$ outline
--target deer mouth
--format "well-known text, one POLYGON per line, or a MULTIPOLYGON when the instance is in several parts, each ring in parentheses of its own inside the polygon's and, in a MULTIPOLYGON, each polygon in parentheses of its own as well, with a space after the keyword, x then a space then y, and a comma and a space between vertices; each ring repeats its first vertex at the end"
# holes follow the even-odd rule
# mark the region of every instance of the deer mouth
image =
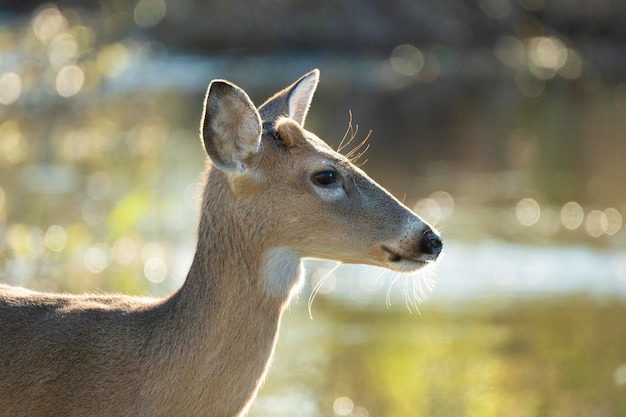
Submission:
POLYGON ((394 271, 407 273, 414 272, 432 263, 432 261, 424 260, 413 257, 403 255, 388 247, 384 246, 382 249, 386 258, 384 264, 385 267, 394 271))

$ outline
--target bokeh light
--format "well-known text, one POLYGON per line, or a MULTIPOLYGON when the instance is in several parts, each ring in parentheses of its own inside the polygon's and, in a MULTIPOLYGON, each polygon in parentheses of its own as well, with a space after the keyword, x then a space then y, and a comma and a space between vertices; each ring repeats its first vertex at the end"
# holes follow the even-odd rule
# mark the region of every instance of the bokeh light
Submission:
POLYGON ((622 226, 622 218, 621 214, 617 209, 613 208, 607 208, 604 212, 604 216, 606 217, 607 223, 605 233, 612 236, 618 233, 622 226))
POLYGON ((615 385, 619 386, 623 386, 626 385, 626 363, 623 363, 616 368, 614 374, 614 381, 615 385))
POLYGON ((13 72, 6 73, 0 74, 0 104, 6 105, 10 105, 18 100, 22 92, 22 81, 19 75, 13 72))
POLYGON ((150 257, 145 261, 144 266, 144 274, 146 278, 150 281, 154 283, 158 283, 162 282, 167 278, 168 274, 168 269, 167 264, 163 258, 159 257, 150 257))
POLYGON ((413 45, 400 45, 393 50, 390 61, 392 68, 399 74, 406 76, 415 76, 420 72, 424 65, 424 57, 421 51, 413 45))
POLYGON ((607 230, 608 226, 608 219, 606 215, 603 211, 595 209, 597 210, 591 210, 588 214, 585 221, 586 230, 589 235, 595 238, 602 236, 607 230))
POLYGON ((439 205, 440 213, 440 218, 441 220, 445 219, 449 217, 453 214, 455 206, 455 201, 451 194, 445 191, 439 190, 441 191, 436 191, 431 194, 430 197, 433 200, 439 205))
POLYGON ((101 243, 94 246, 90 248, 85 252, 84 259, 84 264, 87 269, 91 272, 97 274, 102 273, 108 266, 110 261, 109 254, 109 250, 106 244, 101 243))
POLYGON ((61 68, 56 78, 56 89, 59 95, 63 97, 69 97, 78 93, 81 89, 84 83, 84 74, 81 68, 76 65, 71 65, 61 68))
POLYGON ((354 408, 354 404, 352 400, 348 397, 339 397, 334 400, 333 405, 333 409, 334 413, 338 416, 349 416, 352 412, 354 408))
POLYGON ((418 200, 414 207, 414 211, 430 224, 436 225, 442 216, 442 211, 439 203, 435 200, 431 198, 426 198, 418 200))
POLYGON ((576 202, 571 201, 564 204, 561 209, 560 215, 562 224, 568 229, 572 230, 576 229, 583 223, 584 217, 584 212, 581 206, 576 202))
POLYGON ((544 80, 550 79, 566 64, 568 56, 568 51, 564 44, 556 37, 537 37, 529 40, 527 46, 529 69, 537 78, 544 80))
POLYGON ((59 10, 56 6, 51 6, 43 9, 35 16, 32 22, 32 28, 37 38, 44 44, 48 43, 58 34, 65 30, 67 26, 67 22, 59 10))
POLYGON ((134 19, 136 24, 141 27, 146 28, 154 26, 162 21, 166 14, 166 3, 162 0, 139 0, 134 9, 134 19))
POLYGON ((541 210, 540 206, 537 201, 531 198, 524 198, 518 202, 515 209, 515 213, 516 217, 520 224, 527 226, 531 226, 538 222, 541 214, 541 210))
POLYGON ((64 228, 58 225, 54 225, 49 227, 45 234, 44 238, 46 247, 50 250, 54 252, 60 252, 66 247, 67 243, 67 233, 64 228))
POLYGON ((439 190, 432 193, 429 197, 421 199, 415 204, 414 209, 423 219, 432 224, 435 225, 442 220, 451 216, 454 211, 455 204, 454 199, 451 194, 443 190, 439 190))

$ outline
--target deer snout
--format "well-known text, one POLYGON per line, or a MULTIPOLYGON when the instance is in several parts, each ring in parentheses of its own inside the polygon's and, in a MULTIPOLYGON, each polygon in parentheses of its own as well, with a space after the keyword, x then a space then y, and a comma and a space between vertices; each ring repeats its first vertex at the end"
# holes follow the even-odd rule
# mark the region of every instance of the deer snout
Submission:
POLYGON ((382 245, 383 253, 385 257, 385 266, 393 270, 404 272, 411 272, 421 268, 437 259, 442 251, 443 247, 442 240, 438 233, 429 226, 423 227, 422 223, 422 227, 412 229, 406 232, 402 238, 394 242, 388 242, 382 245))
POLYGON ((442 251, 443 247, 443 243, 441 237, 431 229, 427 228, 422 234, 421 239, 419 243, 419 247, 421 254, 420 259, 427 261, 432 261, 436 260, 439 255, 442 251))

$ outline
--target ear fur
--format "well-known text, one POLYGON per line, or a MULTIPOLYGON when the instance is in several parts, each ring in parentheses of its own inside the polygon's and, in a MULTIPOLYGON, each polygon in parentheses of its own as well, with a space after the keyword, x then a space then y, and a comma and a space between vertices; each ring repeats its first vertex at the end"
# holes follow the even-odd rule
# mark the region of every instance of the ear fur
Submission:
POLYGON ((314 69, 304 75, 291 85, 277 93, 266 101, 259 109, 262 120, 273 122, 282 116, 286 116, 303 126, 316 88, 319 81, 319 69, 314 69))
POLYGON ((209 85, 205 99, 201 127, 201 135, 205 149, 215 166, 224 171, 245 171, 247 158, 259 152, 262 129, 261 119, 254 105, 246 93, 235 85, 223 80, 215 80, 209 85))
POLYGON ((284 117, 280 117, 275 124, 275 129, 283 143, 288 147, 292 146, 297 142, 299 138, 303 137, 303 130, 302 126, 290 118, 284 117))

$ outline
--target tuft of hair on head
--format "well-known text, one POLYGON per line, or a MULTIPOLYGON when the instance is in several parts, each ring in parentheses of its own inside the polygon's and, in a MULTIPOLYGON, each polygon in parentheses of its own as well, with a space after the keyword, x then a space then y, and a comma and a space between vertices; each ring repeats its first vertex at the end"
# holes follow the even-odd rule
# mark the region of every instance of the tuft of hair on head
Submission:
POLYGON ((303 129, 300 124, 293 120, 287 117, 279 117, 276 122, 274 126, 275 130, 283 143, 288 147, 294 146, 300 139, 304 137, 303 129))

